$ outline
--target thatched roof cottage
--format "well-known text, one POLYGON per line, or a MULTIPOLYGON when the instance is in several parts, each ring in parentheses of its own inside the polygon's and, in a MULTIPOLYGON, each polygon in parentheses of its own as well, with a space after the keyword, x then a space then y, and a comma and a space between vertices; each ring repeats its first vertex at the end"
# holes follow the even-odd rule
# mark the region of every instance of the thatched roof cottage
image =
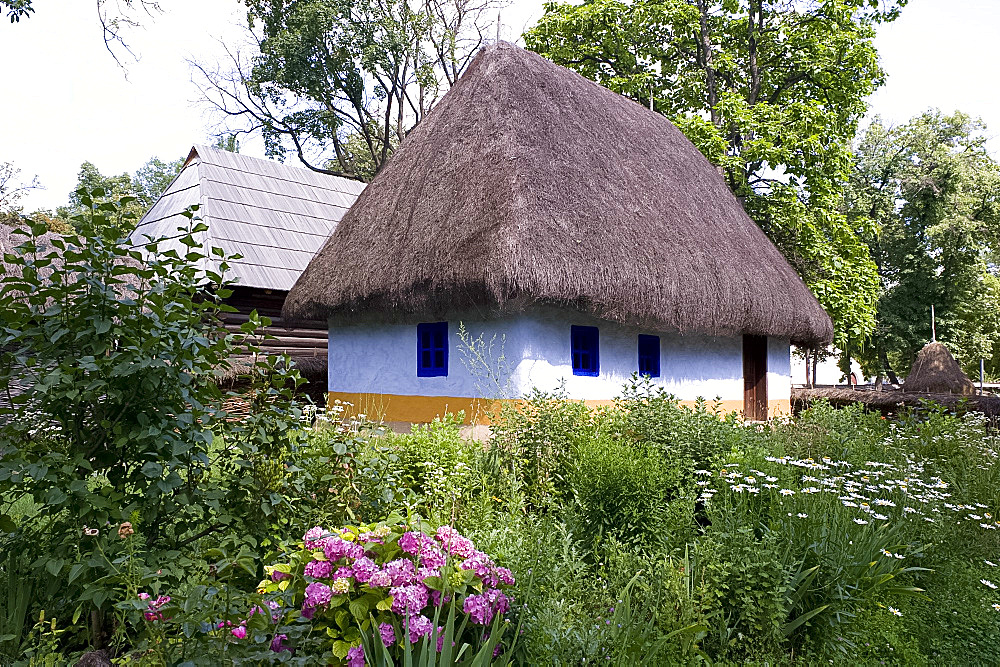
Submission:
MULTIPOLYGON (((239 311, 224 316, 227 327, 237 331, 252 310, 271 318, 273 327, 266 331, 277 338, 264 344, 276 353, 287 353, 296 361, 303 375, 325 384, 327 341, 326 322, 303 319, 290 328, 284 324, 280 312, 289 289, 361 192, 364 183, 205 146, 193 146, 178 176, 140 221, 130 238, 138 244, 148 237, 174 236, 178 227, 188 222, 181 214, 192 204, 200 206, 196 213, 209 228, 197 239, 207 246, 215 246, 242 258, 231 261, 230 278, 236 281, 232 296, 226 301, 239 311)), ((204 263, 217 263, 219 259, 209 256, 204 263)))
POLYGON ((746 213, 710 162, 666 118, 516 46, 502 43, 481 50, 459 81, 410 135, 349 211, 288 294, 286 316, 329 320, 329 394, 395 422, 425 422, 446 410, 477 415, 480 398, 518 397, 533 387, 550 390, 563 381, 570 397, 598 403, 612 399, 632 373, 640 372, 684 400, 721 398, 725 410, 742 410, 753 420, 790 409, 790 343, 813 345, 831 340, 832 322, 795 271, 746 213), (457 333, 460 324, 495 349, 481 366, 468 359, 457 333))

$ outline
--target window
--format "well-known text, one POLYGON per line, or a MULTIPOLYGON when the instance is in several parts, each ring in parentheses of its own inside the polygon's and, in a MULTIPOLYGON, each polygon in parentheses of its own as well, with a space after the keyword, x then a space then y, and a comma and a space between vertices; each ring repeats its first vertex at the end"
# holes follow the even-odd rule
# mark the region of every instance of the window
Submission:
POLYGON ((417 377, 426 377, 447 376, 448 366, 448 322, 438 322, 436 323, 422 323, 417 325, 417 377))
POLYGON ((651 377, 660 377, 660 340, 659 336, 647 335, 638 335, 638 370, 639 374, 651 377))
POLYGON ((571 326, 571 345, 573 374, 583 376, 597 376, 599 372, 599 333, 597 327, 579 326, 571 326))

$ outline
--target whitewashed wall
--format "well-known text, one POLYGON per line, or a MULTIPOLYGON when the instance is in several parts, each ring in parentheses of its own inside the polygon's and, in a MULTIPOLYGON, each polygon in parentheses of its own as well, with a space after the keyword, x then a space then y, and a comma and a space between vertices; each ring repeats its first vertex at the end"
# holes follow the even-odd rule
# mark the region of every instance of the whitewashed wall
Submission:
MULTIPOLYGON (((516 398, 533 388, 552 391, 563 381, 570 397, 587 400, 611 399, 619 394, 623 383, 637 370, 637 334, 646 333, 661 336, 661 376, 652 380, 683 400, 720 398, 725 401, 743 401, 742 342, 740 338, 685 336, 622 327, 567 311, 547 307, 508 318, 487 321, 455 315, 449 318, 449 365, 447 377, 416 377, 416 323, 345 326, 331 326, 329 336, 329 390, 334 392, 434 396, 516 398), (460 320, 473 337, 481 336, 487 344, 496 334, 492 367, 497 368, 501 337, 510 375, 502 394, 481 367, 472 371, 464 364, 457 333, 460 320), (576 376, 572 373, 570 346, 570 325, 598 326, 600 341, 600 373, 598 377, 576 376)), ((769 400, 788 399, 790 386, 788 341, 771 338, 768 348, 769 400)))

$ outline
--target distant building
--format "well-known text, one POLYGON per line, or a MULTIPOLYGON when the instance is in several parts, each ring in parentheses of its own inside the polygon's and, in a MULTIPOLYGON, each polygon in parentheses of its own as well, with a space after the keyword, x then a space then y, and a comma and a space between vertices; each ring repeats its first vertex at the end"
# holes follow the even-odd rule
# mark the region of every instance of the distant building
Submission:
MULTIPOLYGON (((203 146, 193 146, 179 175, 140 221, 130 239, 138 244, 145 238, 175 235, 178 227, 188 222, 181 214, 191 205, 199 205, 196 214, 209 229, 196 237, 207 247, 214 246, 243 257, 230 263, 229 277, 236 281, 233 295, 226 301, 239 312, 223 316, 227 327, 236 331, 254 309, 273 320, 269 332, 278 339, 264 345, 277 353, 287 353, 295 360, 304 376, 325 384, 327 348, 326 321, 306 319, 286 328, 280 312, 288 291, 365 186, 360 182, 203 146)), ((204 268, 217 268, 218 258, 203 259, 204 268)))
POLYGON ((817 345, 831 341, 833 324, 795 271, 746 213, 710 162, 665 118, 535 54, 502 42, 481 51, 455 86, 409 136, 360 197, 289 293, 283 310, 288 317, 329 321, 329 396, 393 423, 426 422, 442 412, 465 410, 468 420, 485 421, 486 399, 517 399, 533 387, 550 391, 563 381, 570 397, 598 405, 612 400, 633 373, 642 373, 684 401, 721 398, 723 410, 739 410, 752 420, 790 411, 790 344, 817 345), (503 364, 497 346, 483 365, 468 361, 457 333, 460 324, 486 343, 503 341, 503 364))

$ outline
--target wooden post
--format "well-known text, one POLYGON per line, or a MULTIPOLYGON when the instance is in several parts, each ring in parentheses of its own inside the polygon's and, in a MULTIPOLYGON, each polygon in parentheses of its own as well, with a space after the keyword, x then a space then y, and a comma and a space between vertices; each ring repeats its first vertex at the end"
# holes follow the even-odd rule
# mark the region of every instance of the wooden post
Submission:
POLYGON ((936 342, 936 335, 935 312, 935 308, 933 304, 931 304, 931 320, 932 334, 932 338, 931 343, 936 342))

